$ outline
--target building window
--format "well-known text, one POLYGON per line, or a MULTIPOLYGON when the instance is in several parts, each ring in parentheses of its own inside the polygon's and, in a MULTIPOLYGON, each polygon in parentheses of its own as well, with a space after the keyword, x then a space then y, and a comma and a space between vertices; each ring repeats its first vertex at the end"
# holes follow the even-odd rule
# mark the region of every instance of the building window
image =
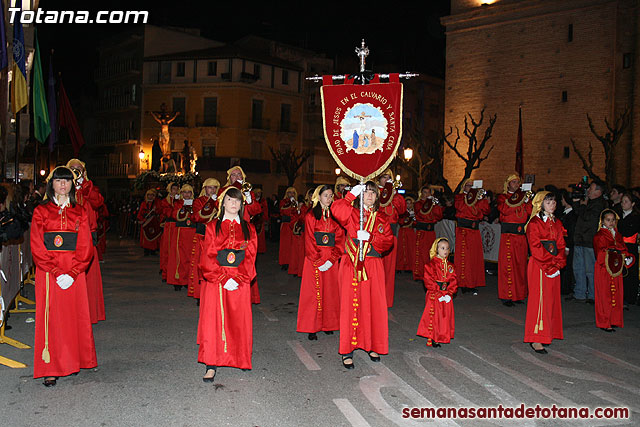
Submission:
POLYGON ((160 67, 159 83, 170 83, 171 81, 171 62, 167 61, 163 61, 165 62, 161 62, 160 67))
POLYGON ((173 126, 184 127, 186 122, 186 98, 182 97, 177 97, 172 99, 172 111, 180 113, 172 123, 173 126))
POLYGON ((261 68, 260 64, 254 64, 254 73, 253 73, 256 79, 260 79, 261 75, 261 68))
POLYGON ((262 114, 264 102, 261 100, 255 100, 255 98, 252 102, 252 120, 251 122, 252 128, 262 129, 262 114))
POLYGON ((176 72, 176 76, 179 77, 184 77, 185 75, 185 63, 183 62, 178 62, 177 65, 176 72))
POLYGON ((215 61, 209 61, 207 64, 207 75, 210 76, 216 76, 217 74, 217 62, 215 61))
POLYGON ((251 144, 251 158, 254 159, 262 159, 262 142, 260 141, 252 141, 251 144))
POLYGON ((632 54, 630 53, 626 53, 624 54, 623 55, 623 68, 626 69, 627 69, 631 68, 632 64, 632 54))
POLYGON ((217 126, 217 97, 205 97, 204 100, 204 117, 203 126, 217 126))
POLYGON ((568 42, 572 42, 573 40, 573 24, 569 24, 568 29, 568 42))
POLYGON ((570 151, 569 146, 564 146, 564 150, 563 155, 564 158, 569 158, 570 156, 570 151))
POLYGON ((562 91, 562 102, 567 102, 568 100, 568 92, 566 91, 562 91))
POLYGON ((291 128, 291 105, 287 104, 282 104, 281 107, 281 115, 280 124, 281 122, 280 130, 285 132, 289 132, 291 128))
POLYGON ((287 70, 282 70, 282 85, 288 85, 289 83, 289 74, 287 70))
POLYGON ((215 156, 216 148, 215 141, 210 139, 202 139, 202 156, 206 158, 214 158, 215 156))

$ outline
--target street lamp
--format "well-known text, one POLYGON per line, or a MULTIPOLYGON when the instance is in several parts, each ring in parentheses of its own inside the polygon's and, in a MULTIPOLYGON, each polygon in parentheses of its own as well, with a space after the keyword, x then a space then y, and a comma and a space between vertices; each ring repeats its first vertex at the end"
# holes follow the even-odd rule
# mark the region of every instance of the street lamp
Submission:
POLYGON ((45 176, 46 172, 44 169, 41 169, 40 171, 40 175, 43 176, 45 176))
POLYGON ((340 168, 337 168, 335 169, 335 173, 338 177, 341 173, 341 169, 340 168))
POLYGON ((141 148, 139 154, 139 159, 142 160, 144 160, 145 156, 145 154, 143 150, 141 148))
POLYGON ((410 161, 412 159, 413 155, 413 150, 410 148, 405 148, 404 151, 404 157, 406 161, 410 161))

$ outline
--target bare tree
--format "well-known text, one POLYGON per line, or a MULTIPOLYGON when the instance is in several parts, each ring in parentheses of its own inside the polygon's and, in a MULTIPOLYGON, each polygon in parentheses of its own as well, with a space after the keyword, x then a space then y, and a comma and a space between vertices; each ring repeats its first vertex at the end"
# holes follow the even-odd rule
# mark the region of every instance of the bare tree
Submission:
POLYGON ((457 185, 454 191, 456 194, 460 189, 462 183, 471 176, 472 171, 479 168, 482 162, 487 159, 494 147, 493 145, 487 150, 485 156, 481 156, 485 150, 487 142, 492 137, 492 130, 497 119, 497 113, 493 117, 489 116, 489 122, 480 141, 477 134, 484 121, 484 115, 485 107, 480 111, 480 119, 476 122, 470 112, 466 114, 464 120, 464 127, 463 134, 467 140, 466 153, 462 154, 458 148, 458 143, 460 139, 460 134, 458 126, 456 124, 456 136, 453 142, 449 140, 453 133, 453 128, 450 127, 450 131, 443 136, 443 140, 448 147, 465 163, 464 175, 461 181, 457 185))
POLYGON ((572 138, 570 139, 574 151, 581 160, 583 168, 592 180, 598 180, 607 182, 610 185, 616 184, 616 174, 615 151, 617 145, 623 133, 630 124, 631 115, 628 106, 616 119, 613 127, 605 117, 604 121, 608 131, 603 135, 599 135, 595 128, 591 117, 587 113, 587 118, 590 130, 595 137, 599 140, 603 147, 605 156, 604 166, 605 176, 605 180, 601 179, 594 171, 593 156, 592 158, 593 146, 589 140, 589 150, 586 156, 577 148, 576 141, 572 138))
POLYGON ((273 147, 269 147, 271 153, 274 160, 282 171, 286 174, 288 181, 288 186, 293 186, 297 177, 300 175, 300 168, 310 156, 310 151, 305 150, 298 154, 296 149, 291 150, 290 146, 285 146, 285 148, 278 148, 276 151, 273 147))
POLYGON ((446 189, 450 191, 448 183, 444 177, 443 170, 443 146, 441 137, 437 135, 427 135, 422 128, 418 127, 417 122, 413 121, 407 137, 402 139, 404 148, 411 148, 413 151, 413 157, 408 161, 401 156, 403 167, 409 171, 417 180, 418 188, 427 183, 432 184, 443 185, 446 189))

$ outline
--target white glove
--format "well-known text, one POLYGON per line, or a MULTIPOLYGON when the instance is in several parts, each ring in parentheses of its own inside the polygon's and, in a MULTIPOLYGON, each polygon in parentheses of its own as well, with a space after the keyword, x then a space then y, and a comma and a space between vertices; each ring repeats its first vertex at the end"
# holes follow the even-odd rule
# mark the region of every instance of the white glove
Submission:
POLYGON ((628 266, 632 264, 633 262, 633 258, 631 257, 626 257, 625 260, 625 264, 628 266))
POLYGON ((451 296, 448 294, 447 294, 442 297, 446 303, 449 303, 451 300, 451 296))
POLYGON ((366 185, 362 184, 356 184, 350 191, 350 192, 354 197, 358 197, 364 190, 366 187, 366 185))
POLYGON ((66 274, 62 274, 57 277, 56 280, 59 287, 64 290, 68 289, 74 282, 74 280, 70 275, 66 274))
POLYGON ((184 202, 184 206, 192 206, 193 204, 193 199, 185 199, 184 202))
POLYGON ((333 263, 330 261, 326 261, 324 264, 318 267, 318 270, 323 272, 328 270, 329 269, 333 266, 333 263))
POLYGON ((177 193, 175 196, 174 194, 174 199, 178 200, 180 197, 179 193, 178 195, 177 193))
POLYGON ((565 255, 568 255, 570 251, 570 248, 566 247, 565 248, 565 255))
POLYGON ((560 271, 558 269, 556 272, 550 275, 548 274, 544 274, 549 278, 554 278, 560 275, 560 271))
POLYGON ((370 237, 370 233, 365 230, 358 230, 357 233, 357 239, 361 241, 368 241, 370 237))
POLYGON ((251 194, 249 191, 243 193, 245 197, 246 202, 247 204, 251 204, 252 203, 252 199, 251 194))
POLYGON ((3 323, 4 317, 3 319, 5 307, 4 299, 0 296, 0 327, 3 323))
POLYGON ((441 302, 445 301, 445 296, 440 296, 442 297, 438 298, 438 301, 441 302))
POLYGON ((84 179, 82 176, 80 177, 76 180, 77 183, 81 185, 84 181, 84 179))
POLYGON ((233 278, 229 278, 223 287, 227 290, 229 291, 233 291, 238 289, 239 285, 233 278))
POLYGON ((290 200, 295 203, 296 201, 294 197, 292 197, 294 196, 290 197, 290 200))
POLYGON ((216 201, 218 196, 216 196, 218 195, 214 193, 211 197, 212 200, 215 201, 216 201))

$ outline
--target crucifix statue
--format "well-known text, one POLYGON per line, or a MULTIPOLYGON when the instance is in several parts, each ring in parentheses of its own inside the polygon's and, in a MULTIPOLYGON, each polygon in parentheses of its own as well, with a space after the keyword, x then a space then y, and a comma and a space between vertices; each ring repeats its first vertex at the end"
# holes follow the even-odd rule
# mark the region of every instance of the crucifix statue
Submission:
POLYGON ((365 46, 365 40, 363 39, 362 38, 361 47, 357 47, 356 46, 355 51, 357 55, 360 59, 360 71, 361 73, 365 71, 365 58, 369 55, 369 51, 368 47, 365 46))
POLYGON ((170 156, 171 151, 170 146, 170 138, 169 127, 170 123, 174 121, 181 112, 171 112, 167 111, 166 103, 162 103, 160 107, 160 111, 151 111, 149 112, 156 121, 161 125, 161 129, 159 137, 159 141, 163 156, 170 156))

